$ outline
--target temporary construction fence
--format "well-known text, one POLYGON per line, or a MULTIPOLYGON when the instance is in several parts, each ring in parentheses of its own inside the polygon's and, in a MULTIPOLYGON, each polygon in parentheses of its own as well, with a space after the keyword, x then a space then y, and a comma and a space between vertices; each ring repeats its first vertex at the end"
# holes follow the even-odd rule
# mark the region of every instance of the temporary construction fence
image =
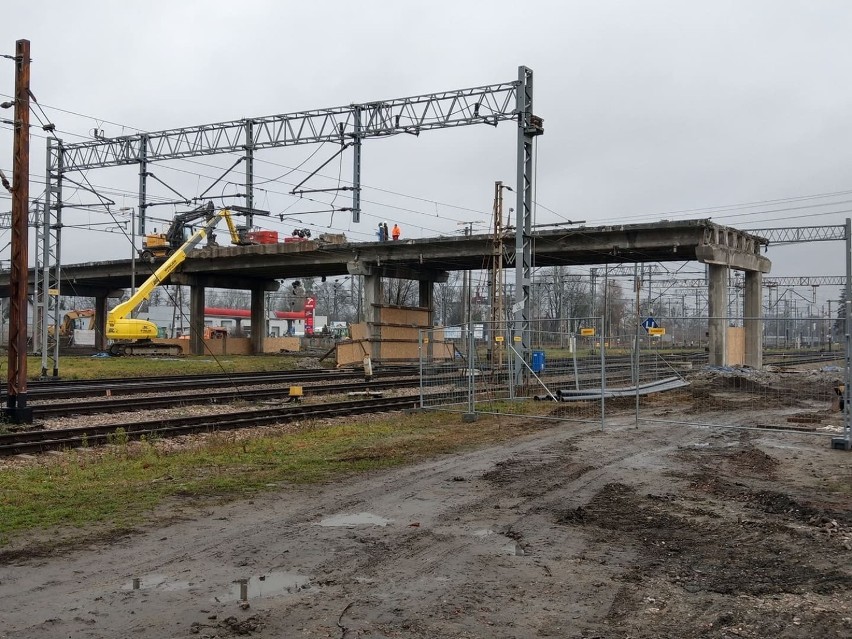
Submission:
POLYGON ((504 324, 488 322, 420 331, 421 404, 423 408, 453 411, 471 415, 478 413, 522 414, 522 400, 558 401, 561 393, 567 391, 582 394, 584 399, 559 407, 559 419, 604 422, 605 404, 599 389, 607 384, 604 378, 606 348, 601 349, 601 318, 573 318, 570 323, 576 329, 569 333, 543 330, 540 323, 533 323, 529 348, 525 356, 521 349, 521 343, 504 324), (440 339, 453 341, 456 356, 450 361, 434 356, 430 345, 440 339))
MULTIPOLYGON (((652 335, 642 327, 637 331, 638 351, 637 368, 645 375, 658 378, 667 371, 689 382, 687 387, 673 393, 636 396, 636 424, 671 423, 698 426, 711 426, 763 431, 790 431, 833 437, 849 437, 848 402, 841 402, 846 376, 846 351, 844 322, 828 317, 796 318, 785 323, 773 317, 762 318, 762 367, 751 367, 743 364, 745 329, 741 319, 731 317, 724 319, 726 366, 709 366, 705 357, 684 357, 685 349, 678 345, 677 327, 682 318, 655 317, 655 324, 662 330, 652 335), (769 327, 776 321, 782 326, 780 334, 769 327)), ((708 318, 696 318, 706 325, 708 318)))
POLYGON ((687 322, 708 325, 708 318, 655 317, 653 323, 638 318, 628 330, 603 332, 602 318, 572 318, 561 323, 572 330, 559 332, 541 329, 546 323, 533 323, 527 353, 521 352, 519 340, 506 326, 487 322, 421 331, 419 340, 421 405, 424 409, 452 411, 472 417, 479 413, 530 416, 534 414, 551 419, 598 423, 604 428, 607 417, 634 419, 636 427, 657 422, 748 429, 797 431, 850 438, 848 414, 839 410, 840 390, 846 375, 844 331, 838 332, 835 318, 798 318, 798 335, 786 336, 782 346, 767 346, 763 332, 763 367, 743 367, 744 331, 741 320, 726 318, 723 326, 729 366, 708 366, 707 350, 684 338, 680 330, 687 322), (551 409, 530 410, 533 401, 559 402, 551 409), (446 359, 446 343, 452 344, 453 358, 446 359), (433 345, 442 344, 439 355, 433 345))

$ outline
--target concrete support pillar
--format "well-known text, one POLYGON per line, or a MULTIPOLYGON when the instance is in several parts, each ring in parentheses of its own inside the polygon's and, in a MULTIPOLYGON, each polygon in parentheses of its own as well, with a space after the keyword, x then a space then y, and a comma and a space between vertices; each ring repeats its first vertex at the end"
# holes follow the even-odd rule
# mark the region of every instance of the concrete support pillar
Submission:
POLYGON ((762 368, 762 339, 763 331, 762 308, 762 273, 758 271, 745 271, 744 307, 743 318, 745 333, 745 365, 756 368, 762 368))
POLYGON ((370 352, 371 357, 374 361, 378 361, 381 355, 380 350, 380 329, 377 325, 380 321, 381 316, 379 306, 383 301, 382 277, 377 274, 364 275, 364 317, 367 325, 368 337, 373 339, 370 352))
POLYGON ((204 328, 205 287, 195 285, 190 287, 190 316, 189 320, 190 338, 190 354, 196 355, 200 355, 204 354, 204 341, 203 343, 204 328))
POLYGON ((708 300, 709 317, 708 322, 708 342, 709 350, 708 363, 712 366, 726 366, 727 305, 728 295, 728 283, 729 271, 728 267, 709 263, 708 268, 709 285, 708 300))
POLYGON ((252 352, 255 354, 262 354, 264 350, 265 339, 268 331, 266 307, 266 297, 264 288, 252 288, 251 293, 251 340, 252 352))
POLYGON ((95 314, 94 318, 95 322, 94 326, 95 334, 95 348, 99 351, 105 351, 107 348, 106 327, 107 313, 107 296, 95 296, 95 314))
POLYGON ((430 280, 419 280, 419 306, 428 309, 428 324, 430 327, 434 325, 434 282, 430 280))
POLYGON ((379 310, 376 305, 383 303, 383 296, 381 276, 374 274, 364 275, 364 321, 368 324, 378 323, 379 317, 379 310))
MULTIPOLYGON (((431 280, 419 280, 419 306, 428 309, 427 323, 430 328, 435 325, 434 318, 434 282, 431 280)), ((429 340, 426 346, 426 351, 423 355, 427 358, 427 361, 432 362, 434 353, 434 337, 432 333, 423 333, 428 336, 429 340)))

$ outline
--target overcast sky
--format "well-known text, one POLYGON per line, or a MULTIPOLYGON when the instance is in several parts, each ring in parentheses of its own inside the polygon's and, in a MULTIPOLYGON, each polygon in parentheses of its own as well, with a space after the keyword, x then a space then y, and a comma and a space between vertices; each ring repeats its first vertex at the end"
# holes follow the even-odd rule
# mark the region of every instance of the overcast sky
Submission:
MULTIPOLYGON (((97 127, 109 136, 449 90, 515 80, 519 64, 531 67, 535 75, 535 112, 544 119, 545 134, 537 139, 537 224, 583 219, 590 225, 708 217, 739 228, 841 224, 852 210, 852 84, 852 3, 837 0, 695 1, 429 2, 146 1, 141 3, 33 1, 4 4, 0 26, 0 53, 13 54, 16 39, 32 41, 32 91, 41 103, 90 117, 44 108, 67 142, 81 141, 97 127)), ((377 221, 399 222, 408 238, 458 233, 462 222, 489 222, 494 180, 515 186, 516 127, 509 121, 497 127, 477 126, 364 142, 362 224, 352 225, 347 213, 308 215, 289 222, 261 221, 262 226, 289 234, 294 225, 346 233, 351 240, 371 240, 377 221)), ((845 272, 842 242, 770 250, 774 275, 836 275, 845 272)), ((129 257, 128 238, 101 230, 65 229, 62 257, 69 262, 129 257)), ((234 157, 206 158, 151 167, 157 176, 187 196, 199 195, 234 157)), ((255 205, 275 213, 314 210, 319 206, 285 194, 303 174, 293 173, 258 190, 255 205)), ((118 206, 136 206, 137 167, 89 171, 91 183, 109 188, 118 206)), ((257 182, 278 177, 305 160, 317 147, 301 146, 258 153, 257 182)), ((310 185, 323 188, 351 178, 351 152, 331 162, 310 185)), ((33 138, 31 196, 43 190, 44 138, 33 138)), ((111 221, 104 213, 67 212, 64 221, 70 227, 111 221)), ((0 167, 11 173, 12 132, 0 124, 0 167)), ((0 94, 13 94, 13 63, 0 59, 0 94)), ((303 168, 313 169, 335 151, 327 144, 303 168)), ((149 215, 169 220, 175 209, 158 206, 149 215)), ((152 184, 152 200, 169 196, 166 189, 152 184)), ((73 202, 93 202, 89 195, 66 193, 73 202)), ((335 205, 348 206, 350 194, 342 193, 335 205)), ((0 212, 10 209, 7 197, 0 200, 0 212)), ((9 231, 2 231, 0 246, 8 244, 9 231)))

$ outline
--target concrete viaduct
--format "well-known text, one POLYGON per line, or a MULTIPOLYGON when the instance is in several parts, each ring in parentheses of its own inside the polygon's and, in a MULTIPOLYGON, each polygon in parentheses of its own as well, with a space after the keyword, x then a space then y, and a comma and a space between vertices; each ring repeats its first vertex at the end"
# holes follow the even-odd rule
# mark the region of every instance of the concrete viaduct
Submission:
MULTIPOLYGON (((193 353, 202 353, 203 315, 206 288, 251 290, 251 325, 263 325, 266 315, 264 292, 277 290, 281 279, 354 274, 364 276, 366 321, 374 322, 375 305, 381 302, 381 277, 419 280, 419 305, 432 310, 434 283, 446 280, 448 270, 486 270, 494 253, 494 238, 488 235, 377 242, 332 244, 310 241, 239 247, 209 247, 193 252, 165 283, 190 286, 190 323, 193 329, 190 347, 193 353)), ((770 271, 771 263, 760 251, 766 240, 704 219, 644 224, 538 230, 532 234, 534 266, 620 264, 641 262, 696 261, 709 265, 709 362, 718 366, 726 363, 727 288, 729 268, 745 272, 744 315, 746 364, 755 367, 762 366, 762 334, 761 303, 762 275, 770 271)), ((104 330, 108 297, 116 297, 131 285, 131 260, 123 260, 64 265, 61 270, 60 294, 95 297, 97 347, 105 348, 104 330)), ((251 331, 254 352, 262 352, 264 331, 251 331)), ((8 296, 9 272, 0 273, 0 294, 8 296)), ((137 277, 145 277, 151 265, 137 263, 137 277)), ((511 232, 505 244, 513 246, 511 232)), ((33 287, 33 271, 28 272, 33 287)), ((511 257, 505 267, 512 267, 511 257)))

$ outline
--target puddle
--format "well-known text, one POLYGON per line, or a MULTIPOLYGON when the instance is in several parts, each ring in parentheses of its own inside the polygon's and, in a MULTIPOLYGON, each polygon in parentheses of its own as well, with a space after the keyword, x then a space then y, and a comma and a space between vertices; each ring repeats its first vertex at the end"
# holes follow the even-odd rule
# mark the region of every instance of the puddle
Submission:
POLYGON ((320 521, 317 525, 328 527, 347 527, 349 528, 363 525, 380 526, 385 526, 392 521, 371 513, 363 512, 354 514, 341 514, 326 518, 320 521))
POLYGON ((134 579, 122 586, 122 590, 156 590, 168 592, 189 589, 193 584, 192 582, 170 580, 167 575, 159 574, 150 574, 134 579))
POLYGON ((231 584, 227 594, 216 598, 217 601, 240 601, 244 598, 248 600, 298 592, 309 584, 310 578, 296 573, 281 572, 273 572, 252 577, 244 583, 238 581, 231 584))

